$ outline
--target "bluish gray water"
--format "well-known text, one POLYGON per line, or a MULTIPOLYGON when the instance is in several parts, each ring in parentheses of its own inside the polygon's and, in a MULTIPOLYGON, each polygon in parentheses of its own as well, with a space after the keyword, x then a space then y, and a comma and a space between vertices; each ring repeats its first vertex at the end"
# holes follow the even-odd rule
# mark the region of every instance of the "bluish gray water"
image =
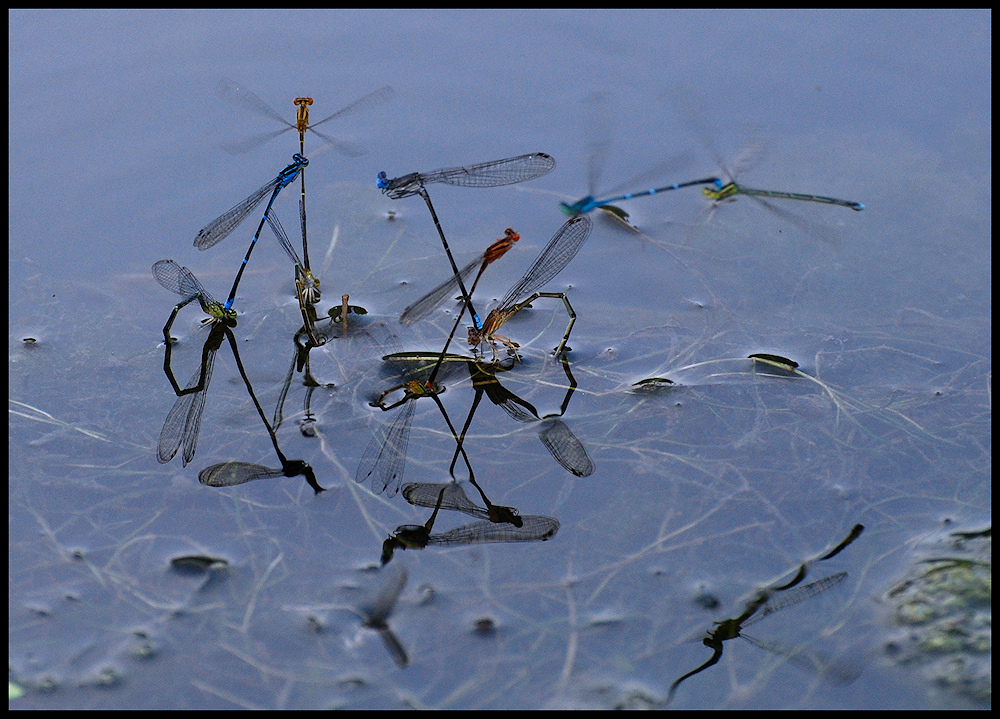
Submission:
MULTIPOLYGON (((836 558, 809 566, 810 579, 846 570, 842 584, 754 627, 754 635, 820 658, 818 667, 731 641, 719 663, 681 683, 671 705, 680 708, 917 708, 978 706, 966 696, 895 662, 885 649, 894 634, 886 592, 903 578, 915 548, 947 527, 979 528, 991 522, 991 14, 987 12, 9 12, 9 642, 11 679, 26 691, 12 707, 602 707, 658 704, 673 681, 710 658, 699 640, 716 622, 738 615, 755 590, 782 579, 863 523, 863 535, 836 558), (387 623, 410 658, 405 669, 362 618, 388 575, 377 566, 382 542, 399 524, 424 524, 432 512, 353 481, 368 442, 393 418, 367 405, 391 380, 378 359, 389 351, 439 349, 454 319, 453 307, 410 329, 394 324, 401 310, 448 275, 439 241, 421 199, 389 200, 374 179, 534 152, 555 156, 556 170, 523 186, 492 189, 431 187, 434 204, 461 265, 513 226, 522 240, 483 277, 479 305, 503 296, 565 219, 557 203, 586 195, 595 143, 608 143, 597 193, 629 190, 720 173, 705 138, 730 165, 747 147, 766 148, 739 179, 751 187, 821 194, 864 202, 865 211, 773 200, 777 214, 747 196, 715 208, 694 188, 621 203, 641 233, 599 215, 587 245, 547 289, 567 292, 578 315, 569 356, 577 387, 561 420, 585 448, 596 470, 583 478, 565 471, 538 437, 555 423, 519 422, 484 398, 469 429, 465 447, 489 501, 560 521, 549 542, 432 547, 396 552, 409 578, 387 623), (345 293, 370 314, 352 318, 351 333, 311 352, 311 371, 324 384, 310 394, 316 437, 297 432, 308 392, 294 377, 278 437, 284 454, 310 462, 326 492, 316 496, 301 478, 272 478, 222 490, 198 484, 199 470, 230 459, 276 467, 276 457, 226 344, 219 351, 193 463, 156 463, 156 441, 175 397, 163 375, 163 324, 177 299, 154 282, 148 268, 166 257, 190 268, 216 297, 225 297, 252 230, 245 227, 206 253, 191 246, 198 229, 286 167, 299 145, 293 131, 238 157, 221 147, 278 127, 216 96, 222 77, 246 86, 292 121, 295 96, 312 95, 314 121, 385 84, 395 88, 392 102, 322 127, 366 151, 352 158, 307 137, 310 254, 329 306, 345 293), (761 351, 794 359, 801 373, 786 373, 746 358, 761 351), (204 570, 178 571, 171 561, 184 555, 222 559, 204 570), (846 688, 830 668, 851 663, 861 675, 846 688), (654 376, 675 382, 651 392, 632 385, 654 376)), ((287 260, 266 230, 240 286, 235 341, 267 415, 278 400, 300 321, 287 260)), ((523 348, 524 361, 497 380, 544 416, 560 412, 568 379, 550 354, 566 324, 562 303, 542 300, 504 328, 523 348)), ((444 482, 456 443, 432 401, 416 402, 403 482, 444 482)), ((179 381, 196 369, 207 333, 191 305, 173 327, 179 381)), ((446 376, 441 401, 460 430, 475 395, 467 375, 446 376)), ((297 183, 275 203, 287 229, 295 228, 297 183)), ((435 533, 476 521, 464 514, 441 512, 435 533)))

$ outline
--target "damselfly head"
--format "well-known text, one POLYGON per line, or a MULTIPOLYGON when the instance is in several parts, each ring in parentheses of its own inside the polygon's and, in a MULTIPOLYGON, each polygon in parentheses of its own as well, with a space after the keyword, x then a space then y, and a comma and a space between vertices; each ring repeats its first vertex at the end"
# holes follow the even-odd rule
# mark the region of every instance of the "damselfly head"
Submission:
POLYGON ((504 255, 520 238, 520 234, 508 227, 505 231, 505 237, 496 240, 488 247, 484 254, 484 260, 486 264, 490 264, 494 262, 504 255))
POLYGON ((719 200, 726 199, 738 194, 739 190, 735 183, 723 184, 721 180, 716 179, 714 183, 714 190, 712 186, 703 188, 702 191, 706 196, 715 200, 719 200))
POLYGON ((395 178, 388 178, 384 171, 379 173, 377 180, 377 186, 392 199, 400 199, 418 194, 422 189, 422 182, 419 173, 411 173, 395 178))
POLYGON ((588 196, 576 202, 571 204, 562 201, 559 206, 561 211, 566 215, 572 217, 579 215, 584 207, 593 201, 593 196, 588 196))
POLYGON ((211 319, 206 319, 206 323, 215 320, 222 320, 228 327, 235 327, 237 323, 237 311, 231 308, 225 308, 222 304, 216 303, 204 307, 205 311, 211 316, 211 319))
POLYGON ((516 508, 497 505, 490 505, 488 509, 488 513, 490 521, 496 523, 508 523, 518 528, 523 527, 523 521, 516 508))
POLYGON ((382 543, 383 545, 380 560, 381 565, 384 566, 392 559, 396 546, 405 549, 394 537, 390 537, 382 543))
POLYGON ((393 539, 397 547, 404 549, 422 549, 426 547, 428 543, 429 530, 423 525, 401 525, 396 528, 393 539))

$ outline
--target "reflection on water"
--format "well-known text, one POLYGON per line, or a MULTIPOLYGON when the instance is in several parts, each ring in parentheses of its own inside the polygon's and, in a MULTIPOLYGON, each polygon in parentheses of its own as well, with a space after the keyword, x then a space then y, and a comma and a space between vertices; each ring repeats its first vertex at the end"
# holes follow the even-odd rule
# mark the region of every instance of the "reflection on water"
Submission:
MULTIPOLYGON (((457 527, 437 534, 431 534, 439 511, 443 508, 475 514, 478 508, 468 509, 468 501, 457 484, 437 485, 437 498, 433 505, 433 512, 424 525, 402 525, 383 543, 381 561, 383 565, 390 562, 396 549, 423 549, 430 545, 472 545, 488 543, 525 542, 545 541, 553 537, 559 529, 559 523, 555 518, 535 515, 518 515, 516 509, 491 505, 487 520, 457 527), (448 502, 443 501, 448 494, 448 502)), ((413 504, 425 504, 427 484, 421 488, 423 497, 413 490, 417 485, 410 484, 411 493, 405 498, 413 504)))
MULTIPOLYGON (((859 524, 854 526, 849 535, 832 549, 812 560, 802 561, 793 579, 781 584, 775 584, 757 592, 738 616, 716 623, 715 628, 709 631, 701 642, 714 652, 705 663, 675 680, 670 686, 665 702, 670 702, 681 683, 718 663, 723 656, 724 642, 736 638, 742 638, 757 647, 783 655, 798 663, 805 661, 807 667, 826 671, 828 662, 818 665, 813 663, 815 659, 799 651, 789 651, 778 645, 753 638, 745 633, 745 629, 774 613, 793 606, 819 595, 847 579, 847 572, 839 572, 806 584, 800 584, 805 578, 811 564, 831 559, 856 540, 865 528, 859 524)), ((860 671, 846 670, 828 674, 847 684, 859 676, 860 671)))
MULTIPOLYGON (((966 15, 936 16, 933 31, 905 13, 871 23, 833 13, 821 25, 796 15, 742 17, 621 13, 452 14, 272 13, 206 18, 158 14, 155 43, 135 33, 150 22, 137 14, 36 16, 11 15, 11 117, 11 167, 33 167, 10 184, 10 669, 23 707, 483 708, 657 706, 712 708, 955 708, 959 699, 927 687, 918 641, 885 640, 887 614, 943 650, 954 646, 948 616, 925 618, 949 582, 982 594, 989 561, 946 548, 887 593, 915 541, 947 516, 975 529, 988 523, 991 492, 990 206, 989 175, 988 45, 966 15), (674 81, 700 88, 717 129, 706 147, 659 97, 674 81), (621 122, 585 147, 580 97, 597 109, 614 96, 621 122), (750 124, 771 134, 770 159, 744 178, 738 150, 750 124), (206 219, 246 196, 204 235, 215 250, 197 254, 190 241, 206 219), (900 666, 841 659, 897 646, 900 666), (596 194, 601 165, 635 182, 596 194), (129 96, 133 122, 121 123, 105 96, 129 96), (218 73, 248 78, 255 93, 228 82, 211 99, 218 73), (929 62, 912 49, 927 37, 946 50, 929 62), (860 522, 867 528, 820 554, 815 549, 860 522), (446 168, 379 180, 378 169, 446 168), (705 56, 732 60, 706 83, 705 56), (34 113, 39 98, 61 98, 51 113, 34 113), (228 302, 209 295, 235 276, 228 302), (297 202, 298 227, 277 220, 297 202), (628 76, 629 92, 599 93, 628 76), (561 210, 550 197, 575 186, 561 210), (73 43, 68 28, 96 42, 73 43)), ((989 656, 979 597, 961 612, 974 632, 948 657, 989 656)), ((933 676, 957 683, 974 672, 936 671, 933 676)), ((979 684, 967 700, 989 702, 979 684)))

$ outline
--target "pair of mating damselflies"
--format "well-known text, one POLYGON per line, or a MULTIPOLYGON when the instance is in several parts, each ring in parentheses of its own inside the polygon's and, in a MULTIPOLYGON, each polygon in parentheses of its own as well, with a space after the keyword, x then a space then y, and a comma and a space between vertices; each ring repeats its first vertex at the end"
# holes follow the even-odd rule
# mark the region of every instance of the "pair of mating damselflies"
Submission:
POLYGON ((298 176, 301 180, 301 192, 300 207, 303 259, 299 260, 286 237, 283 246, 295 265, 296 290, 305 325, 311 344, 320 344, 309 315, 319 298, 319 280, 314 277, 310 268, 307 237, 305 183, 304 168, 309 164, 304 152, 305 132, 311 131, 331 146, 349 154, 355 154, 349 146, 325 135, 314 128, 328 121, 370 108, 387 101, 392 94, 391 88, 384 87, 365 96, 318 122, 309 123, 309 106, 313 104, 313 98, 303 97, 294 99, 298 109, 296 124, 289 123, 281 115, 253 93, 230 82, 224 82, 220 87, 220 96, 280 122, 286 127, 232 149, 244 151, 275 137, 291 129, 298 131, 300 139, 300 152, 293 156, 293 161, 276 178, 203 228, 195 239, 194 245, 202 250, 214 246, 235 230, 270 193, 270 197, 260 222, 238 272, 225 307, 231 309, 240 280, 265 223, 269 220, 273 204, 279 193, 298 176))
MULTIPOLYGON (((374 438, 365 451, 356 473, 356 481, 363 482, 372 477, 372 489, 378 494, 390 488, 390 496, 394 495, 401 481, 415 399, 430 395, 439 406, 455 436, 458 447, 455 458, 462 449, 462 444, 437 396, 442 390, 435 382, 440 369, 447 356, 447 350, 468 304, 464 302, 447 342, 427 380, 412 379, 385 392, 372 404, 386 411, 404 405, 392 422, 374 438), (397 402, 385 407, 383 400, 389 393, 402 388, 405 395, 397 402)), ((561 357, 575 321, 575 313, 564 293, 537 293, 536 289, 559 273, 575 255, 589 235, 592 225, 587 215, 570 219, 563 225, 523 277, 511 290, 499 306, 489 314, 482 328, 470 327, 470 344, 477 345, 486 340, 493 345, 497 340, 513 348, 518 346, 508 338, 497 335, 496 331, 513 315, 538 297, 557 297, 563 300, 570 318, 566 332, 555 353, 561 357)), ((462 274, 469 276, 478 264, 479 272, 473 285, 473 291, 487 266, 511 247, 519 235, 508 227, 504 237, 497 241, 479 258, 409 308, 403 316, 424 316, 447 296, 454 286, 462 281, 462 274)), ((575 473, 589 474, 593 469, 587 457, 586 465, 569 470, 575 473)), ((483 390, 477 387, 476 401, 462 434, 463 438, 483 390)))
MULTIPOLYGON (((250 111, 278 122, 285 127, 225 147, 234 153, 246 152, 291 130, 298 131, 300 142, 299 155, 305 156, 304 144, 306 132, 311 132, 332 148, 346 155, 355 156, 361 153, 350 144, 331 137, 315 128, 328 122, 370 109, 387 102, 393 95, 392 87, 386 86, 365 95, 318 122, 310 123, 309 108, 315 101, 310 97, 298 97, 293 100, 297 108, 296 123, 290 123, 280 113, 251 91, 228 80, 224 80, 219 83, 218 94, 223 100, 237 104, 250 111)), ((310 266, 306 231, 303 227, 303 267, 308 273, 310 266)), ((305 173, 300 172, 302 214, 305 215, 305 173)))
MULTIPOLYGON (((315 329, 315 305, 320 299, 320 281, 312 274, 307 262, 300 259, 274 212, 273 205, 279 193, 293 181, 309 161, 297 153, 291 162, 278 176, 204 227, 195 238, 194 245, 202 251, 218 244, 232 233, 270 193, 270 197, 235 279, 228 299, 224 306, 225 310, 231 310, 240 280, 265 224, 269 225, 294 266, 296 291, 304 326, 313 346, 317 346, 322 343, 315 329)), ((300 201, 300 219, 304 248, 306 235, 305 203, 300 201)))
POLYGON ((624 211, 614 205, 614 203, 694 186, 703 186, 702 193, 717 202, 733 198, 737 195, 765 198, 802 201, 841 206, 857 211, 864 210, 864 204, 857 202, 812 194, 765 190, 745 186, 736 182, 736 176, 713 151, 713 158, 727 176, 727 182, 715 176, 626 193, 597 200, 591 193, 573 203, 561 202, 560 209, 563 213, 572 216, 587 213, 595 209, 602 209, 626 221, 628 216, 624 211))
MULTIPOLYGON (((577 215, 562 225, 522 277, 508 292, 481 324, 477 323, 468 329, 468 344, 476 349, 484 342, 490 345, 495 361, 497 357, 497 343, 504 345, 515 355, 519 345, 508 337, 498 334, 498 330, 516 314, 539 298, 560 299, 565 306, 569 319, 565 333, 554 351, 556 356, 561 356, 565 350, 576 319, 576 314, 565 293, 538 291, 541 287, 556 276, 573 259, 592 231, 592 222, 587 215, 577 215)), ((461 320, 465 307, 463 306, 445 346, 445 352, 461 320)))
MULTIPOLYGON (((457 273, 451 276, 404 311, 399 320, 401 324, 408 325, 426 317, 455 292, 455 288, 463 284, 478 266, 478 271, 470 292, 474 292, 486 268, 507 253, 520 238, 520 235, 511 228, 506 228, 504 237, 496 240, 488 247, 481 257, 476 258, 457 273)), ((433 386, 439 370, 446 357, 451 342, 465 312, 466 304, 463 299, 462 309, 429 377, 428 386, 433 386)))
MULTIPOLYGON (((394 496, 401 482, 415 400, 427 396, 433 397, 449 425, 450 421, 437 395, 444 390, 436 382, 439 370, 448 356, 447 349, 461 320, 460 314, 444 348, 439 355, 428 379, 410 379, 383 392, 372 404, 387 412, 403 404, 403 408, 384 430, 376 435, 365 450, 356 472, 356 481, 363 482, 372 477, 372 491, 379 494, 389 489, 389 496, 394 496), (404 397, 394 403, 385 406, 384 398, 402 388, 404 397)), ((492 243, 482 256, 478 257, 443 283, 405 310, 400 320, 404 324, 410 324, 425 317, 438 306, 466 279, 478 268, 473 290, 487 266, 507 252, 520 237, 514 230, 507 228, 504 237, 492 243)))
MULTIPOLYGON (((694 186, 704 186, 702 192, 716 202, 733 198, 740 194, 752 197, 793 200, 836 205, 859 211, 865 208, 861 203, 819 195, 755 189, 737 183, 736 174, 728 168, 716 150, 706 123, 690 109, 690 102, 685 102, 685 123, 696 130, 702 144, 712 157, 716 164, 726 174, 726 181, 714 176, 620 194, 600 199, 595 197, 595 187, 609 144, 606 138, 606 130, 602 130, 603 137, 592 143, 592 151, 588 159, 588 180, 589 194, 573 203, 562 202, 559 207, 564 213, 573 216, 589 212, 595 209, 602 209, 624 221, 628 222, 628 213, 618 207, 614 203, 694 186)), ((599 92, 588 97, 587 103, 596 114, 592 121, 594 125, 604 126, 608 124, 604 104, 606 97, 599 92)))
MULTIPOLYGON (((787 582, 760 590, 745 606, 739 616, 718 622, 702 639, 702 643, 711 649, 713 654, 705 663, 675 680, 669 688, 665 703, 670 703, 680 683, 718 663, 723 656, 724 642, 737 638, 741 638, 756 647, 782 655, 797 662, 801 659, 808 659, 805 655, 772 642, 760 640, 745 634, 745 629, 777 612, 801 603, 839 585, 847 576, 847 572, 838 572, 807 584, 802 584, 812 563, 832 559, 856 540, 864 530, 864 525, 856 524, 847 536, 830 550, 813 559, 802 562, 793 578, 787 582)), ((847 683, 857 677, 858 673, 853 667, 834 667, 834 672, 826 674, 832 679, 847 683)), ((811 669, 829 669, 810 661, 806 666, 811 669)))
MULTIPOLYGON (((460 451, 464 453, 462 441, 485 387, 477 386, 476 398, 460 439, 454 429, 437 395, 443 390, 435 381, 442 365, 449 356, 447 350, 468 305, 465 301, 448 338, 427 380, 413 379, 385 391, 373 404, 386 411, 404 405, 391 423, 370 442, 363 455, 355 476, 356 481, 363 482, 371 477, 373 492, 379 494, 389 489, 389 496, 393 496, 401 483, 412 418, 417 398, 431 396, 438 405, 456 439, 457 447, 452 469, 460 451), (382 402, 388 394, 400 389, 405 393, 400 400, 388 406, 382 402)), ((585 214, 570 219, 563 225, 522 278, 510 291, 497 308, 490 312, 481 328, 473 327, 469 329, 469 344, 477 346, 485 340, 491 344, 496 359, 495 342, 499 341, 513 349, 518 345, 512 341, 495 333, 507 320, 534 300, 544 296, 562 299, 570 318, 566 332, 555 351, 564 361, 563 352, 577 317, 564 293, 537 292, 538 288, 558 274, 575 255, 589 235, 593 224, 585 214)), ((513 245, 519 235, 508 227, 504 237, 497 241, 479 258, 409 308, 403 316, 426 316, 462 279, 462 274, 468 277, 478 264, 479 272, 472 287, 473 292, 486 267, 513 245)), ((574 443, 581 451, 565 451, 575 438, 565 425, 555 426, 550 422, 543 430, 542 440, 561 464, 580 477, 593 472, 593 466, 579 442, 574 443)))
POLYGON ((560 202, 560 210, 568 215, 573 216, 589 212, 594 209, 604 209, 619 217, 623 215, 613 203, 686 187, 711 185, 702 189, 703 194, 717 202, 733 198, 738 195, 767 198, 794 200, 836 205, 859 211, 864 209, 864 205, 858 202, 817 195, 756 189, 739 184, 731 179, 727 182, 715 177, 711 177, 649 189, 602 199, 597 199, 589 195, 573 203, 560 202))

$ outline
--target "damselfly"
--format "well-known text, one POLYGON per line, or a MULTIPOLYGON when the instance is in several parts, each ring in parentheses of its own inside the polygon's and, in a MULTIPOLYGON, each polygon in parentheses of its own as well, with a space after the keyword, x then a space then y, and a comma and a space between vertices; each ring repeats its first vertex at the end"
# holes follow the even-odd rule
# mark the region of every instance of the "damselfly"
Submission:
POLYGON ((859 212, 866 207, 862 203, 817 195, 776 191, 762 190, 739 185, 734 181, 723 183, 720 179, 715 179, 713 188, 703 188, 702 192, 708 197, 716 201, 725 200, 739 194, 750 196, 794 200, 805 201, 842 206, 859 212))
POLYGON ((566 331, 555 351, 557 357, 564 351, 577 316, 564 293, 540 292, 536 290, 554 277, 569 263, 589 236, 593 224, 587 215, 579 215, 568 220, 556 233, 525 274, 510 290, 498 306, 490 312, 482 326, 469 328, 468 341, 471 346, 477 347, 484 342, 489 342, 496 359, 496 341, 504 344, 516 353, 517 344, 509 338, 496 334, 500 327, 518 312, 536 299, 543 297, 562 299, 570 319, 566 331))
POLYGON ((238 154, 251 150, 291 130, 298 131, 300 138, 300 153, 304 155, 304 140, 306 132, 311 132, 328 145, 345 154, 355 156, 361 153, 349 143, 331 137, 319 131, 317 127, 335 119, 344 118, 356 113, 371 109, 387 102, 393 95, 393 89, 387 85, 363 96, 332 114, 316 122, 310 122, 309 108, 313 103, 313 97, 296 97, 293 104, 298 108, 296 120, 294 124, 285 119, 282 114, 251 91, 229 80, 221 80, 218 86, 218 94, 223 100, 237 104, 250 111, 278 122, 285 127, 239 142, 226 145, 226 149, 238 154))
POLYGON ((632 192, 615 194, 629 186, 634 186, 649 179, 662 177, 667 171, 674 171, 681 162, 679 158, 670 158, 661 163, 658 167, 605 193, 613 196, 597 199, 596 186, 603 169, 610 145, 611 123, 607 103, 609 97, 606 92, 591 93, 583 102, 583 109, 591 135, 588 146, 587 168, 588 194, 574 202, 561 202, 559 206, 562 213, 572 216, 587 213, 595 209, 603 210, 629 225, 629 214, 613 203, 698 185, 714 184, 717 178, 711 177, 655 187, 649 187, 632 192))
MULTIPOLYGON (((309 339, 311 346, 316 347, 326 343, 327 337, 317 331, 315 324, 317 317, 315 307, 321 297, 320 282, 303 263, 296 252, 278 218, 276 211, 272 210, 267 217, 267 223, 294 265, 296 293, 303 322, 303 328, 309 339)), ((303 215, 303 228, 305 224, 303 215)))
MULTIPOLYGON (((455 276, 459 276, 459 270, 450 251, 446 238, 425 186, 436 183, 467 187, 496 187, 519 183, 542 176, 555 167, 555 159, 544 153, 535 153, 466 166, 445 168, 425 173, 413 173, 390 179, 384 171, 378 174, 377 187, 394 200, 419 194, 424 199, 439 235, 455 276)), ((481 327, 481 321, 472 304, 470 294, 466 289, 463 278, 458 277, 458 285, 477 329, 481 327)))
POLYGON ((480 278, 487 267, 505 254, 520 239, 520 235, 511 228, 506 228, 504 237, 493 242, 482 255, 473 260, 460 270, 457 275, 453 275, 404 310, 399 319, 401 324, 410 325, 425 318, 436 309, 449 297, 453 296, 460 283, 467 281, 474 271, 479 270, 469 293, 473 293, 480 278))
MULTIPOLYGON (((314 102, 313 97, 295 97, 294 103, 298 109, 295 124, 290 123, 276 110, 251 91, 228 80, 219 82, 218 93, 222 99, 240 105, 250 111, 281 123, 285 127, 241 142, 224 146, 232 152, 242 154, 291 130, 297 131, 300 139, 300 155, 305 156, 304 144, 306 132, 311 132, 333 149, 350 156, 363 154, 351 144, 331 137, 318 131, 316 127, 332 120, 344 117, 373 108, 386 102, 393 96, 392 87, 386 86, 365 95, 325 118, 315 123, 310 123, 309 108, 314 102)), ((310 267, 307 237, 303 229, 303 255, 305 268, 310 267)), ((301 203, 304 215, 305 201, 305 171, 300 173, 301 189, 301 203)))
POLYGON ((214 246, 223 240, 237 228, 264 199, 270 192, 270 197, 260 222, 234 281, 232 289, 225 305, 225 309, 230 309, 234 301, 239 282, 275 200, 282 189, 292 182, 309 162, 304 156, 297 154, 293 156, 293 162, 281 171, 275 178, 207 225, 199 232, 194 241, 194 245, 201 251, 214 246))

